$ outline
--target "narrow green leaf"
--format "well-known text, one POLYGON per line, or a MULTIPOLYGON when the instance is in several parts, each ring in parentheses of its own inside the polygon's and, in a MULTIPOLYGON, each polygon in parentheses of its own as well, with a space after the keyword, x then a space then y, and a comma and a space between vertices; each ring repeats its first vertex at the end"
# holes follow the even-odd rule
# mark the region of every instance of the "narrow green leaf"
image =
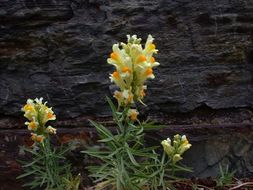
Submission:
POLYGON ((89 120, 94 127, 95 125, 95 127, 99 133, 103 135, 103 137, 109 137, 113 138, 113 136, 111 132, 102 125, 95 122, 91 120, 89 120))
POLYGON ((131 152, 129 149, 130 148, 126 148, 127 153, 132 163, 136 166, 140 166, 136 161, 131 152))
POLYGON ((33 174, 37 172, 36 170, 33 170, 31 171, 18 176, 16 179, 24 178, 25 177, 33 174))

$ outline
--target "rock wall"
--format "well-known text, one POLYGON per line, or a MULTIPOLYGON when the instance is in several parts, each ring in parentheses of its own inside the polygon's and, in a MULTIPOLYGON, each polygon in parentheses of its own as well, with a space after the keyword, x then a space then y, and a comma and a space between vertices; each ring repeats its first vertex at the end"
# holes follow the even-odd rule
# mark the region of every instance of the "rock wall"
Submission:
MULTIPOLYGON (((2 179, 7 176, 14 181, 12 174, 17 171, 18 166, 15 159, 19 152, 17 145, 26 142, 28 132, 23 130, 16 130, 24 127, 21 109, 27 98, 44 97, 54 109, 58 118, 56 125, 61 127, 70 134, 65 138, 82 139, 87 139, 89 136, 74 135, 83 129, 89 135, 88 117, 110 123, 110 112, 105 99, 106 95, 111 97, 115 88, 110 82, 108 76, 113 69, 111 65, 106 64, 106 60, 111 51, 112 44, 119 41, 126 41, 126 34, 135 34, 144 39, 150 34, 154 35, 159 53, 156 58, 161 64, 155 71, 156 79, 148 82, 147 98, 143 101, 149 106, 140 108, 144 118, 148 117, 164 124, 181 124, 188 125, 190 132, 186 129, 178 132, 193 134, 189 137, 195 143, 186 160, 196 168, 194 175, 205 176, 217 174, 219 162, 224 162, 236 167, 240 176, 249 176, 253 174, 252 165, 252 147, 253 104, 253 0, 221 0, 217 1, 205 0, 139 0, 53 0, 1 0, 0 5, 0 128, 5 129, 1 131, 1 155, 0 153, 2 179), (233 124, 232 128, 223 129, 224 124, 233 124), (213 124, 207 128, 198 129, 207 124, 213 124), (72 130, 65 129, 65 127, 80 127, 72 130), (203 130, 205 134, 204 140, 202 136, 203 130), (215 142, 216 135, 220 136, 215 142), (199 157, 200 152, 205 154, 199 157)), ((161 138, 177 132, 179 127, 163 132, 161 138)), ((160 130, 155 137, 159 138, 160 130)))
POLYGON ((151 33, 155 38, 159 52, 157 59, 162 65, 155 70, 156 79, 149 83, 148 95, 145 101, 150 107, 143 109, 156 115, 174 112, 188 112, 205 105, 211 109, 253 107, 252 73, 253 53, 252 37, 253 29, 253 4, 252 0, 231 1, 225 0, 217 1, 199 0, 195 1, 149 0, 138 1, 68 0, 45 1, 35 0, 3 0, 0 5, 0 99, 0 115, 5 116, 20 116, 20 108, 27 98, 44 97, 55 109, 57 114, 62 118, 73 118, 87 115, 104 116, 109 115, 105 100, 105 95, 111 96, 114 88, 107 77, 113 68, 105 63, 113 43, 126 40, 126 34, 137 34, 144 39, 151 33))

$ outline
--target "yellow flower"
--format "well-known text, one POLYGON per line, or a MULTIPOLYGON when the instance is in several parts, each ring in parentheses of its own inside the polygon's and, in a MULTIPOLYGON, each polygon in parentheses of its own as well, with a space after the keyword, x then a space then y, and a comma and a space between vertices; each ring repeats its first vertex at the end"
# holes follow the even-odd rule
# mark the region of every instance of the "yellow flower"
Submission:
POLYGON ((37 135, 36 140, 37 142, 42 143, 45 137, 42 135, 37 135))
POLYGON ((141 39, 134 35, 133 36, 127 35, 127 44, 123 43, 114 44, 112 48, 112 52, 107 60, 108 63, 113 65, 116 69, 110 76, 111 82, 113 82, 119 87, 121 94, 117 92, 113 95, 117 99, 120 106, 132 104, 136 101, 140 101, 141 102, 145 95, 146 86, 144 85, 147 79, 151 79, 156 78, 152 69, 160 64, 153 58, 153 54, 158 52, 154 43, 153 42, 153 37, 149 34, 144 47, 141 44, 141 39))
POLYGON ((147 49, 149 50, 147 51, 151 51, 155 50, 156 47, 155 44, 149 44, 147 49))
POLYGON ((158 51, 156 48, 155 44, 153 43, 154 39, 151 35, 149 35, 146 42, 144 52, 149 55, 155 53, 155 55, 158 51))
POLYGON ((173 145, 171 142, 170 138, 166 139, 168 140, 163 140, 161 143, 163 147, 165 152, 169 157, 172 162, 175 163, 183 159, 182 156, 183 153, 191 147, 191 145, 188 141, 185 135, 181 136, 178 133, 176 136, 175 134, 173 141, 173 145))
POLYGON ((44 141, 45 137, 42 135, 38 135, 34 133, 31 133, 31 139, 35 142, 42 143, 44 141))
POLYGON ((152 64, 155 63, 155 58, 152 56, 150 59, 150 61, 152 64))
POLYGON ((114 96, 117 100, 119 105, 128 105, 133 103, 133 99, 134 95, 132 94, 130 90, 124 90, 123 92, 117 91, 114 92, 114 96))
POLYGON ((183 135, 181 139, 181 143, 178 149, 179 154, 181 155, 186 151, 192 146, 187 139, 185 135, 183 135))
POLYGON ((35 117, 37 116, 37 110, 36 112, 33 100, 29 99, 28 98, 26 105, 21 109, 24 113, 25 111, 24 115, 27 119, 31 120, 35 117))
POLYGON ((167 138, 167 140, 163 140, 161 143, 163 147, 165 152, 170 156, 173 154, 175 149, 174 148, 171 144, 171 142, 170 138, 167 138))
POLYGON ((129 109, 128 114, 127 114, 130 119, 134 121, 137 120, 137 115, 138 117, 139 113, 136 109, 129 109))
POLYGON ((30 104, 26 104, 23 108, 23 110, 26 112, 35 110, 34 109, 34 107, 30 104))
POLYGON ((120 77, 119 73, 116 71, 114 72, 113 72, 112 76, 116 79, 118 80, 120 77))
POLYGON ((31 137, 34 142, 42 143, 45 138, 47 137, 46 133, 51 134, 56 134, 56 129, 50 126, 48 127, 45 126, 48 121, 57 119, 52 109, 47 106, 47 102, 42 103, 43 99, 43 98, 37 99, 39 98, 33 99, 35 100, 29 99, 27 100, 27 104, 21 109, 25 112, 24 116, 29 120, 29 122, 25 122, 25 126, 26 124, 29 130, 33 131, 35 133, 31 133, 31 137))
POLYGON ((152 68, 147 68, 147 70, 145 72, 145 76, 148 78, 154 78, 153 72, 152 68))
POLYGON ((114 61, 118 61, 119 59, 118 55, 116 54, 118 53, 113 52, 110 54, 110 58, 114 60, 114 61))
POLYGON ((131 69, 129 67, 125 66, 122 68, 122 72, 124 73, 129 72, 127 73, 131 73, 131 69))
POLYGON ((47 123, 47 122, 51 120, 55 120, 56 119, 56 115, 55 117, 53 110, 52 112, 51 108, 46 107, 48 106, 43 106, 41 110, 41 112, 43 116, 43 120, 42 121, 43 125, 47 123))
POLYGON ((123 98, 124 98, 125 102, 126 105, 130 103, 133 103, 133 95, 131 91, 129 90, 124 90, 122 94, 123 98))
POLYGON ((56 134, 56 129, 51 126, 48 126, 46 129, 46 131, 50 134, 56 134))
POLYGON ((136 63, 138 64, 143 62, 147 60, 146 56, 144 55, 140 55, 137 59, 136 63))
POLYGON ((172 159, 172 162, 175 163, 183 159, 180 154, 175 154, 172 159))
POLYGON ((30 121, 32 122, 26 122, 24 123, 28 126, 28 130, 32 130, 33 131, 37 130, 38 126, 38 123, 34 121, 30 121))

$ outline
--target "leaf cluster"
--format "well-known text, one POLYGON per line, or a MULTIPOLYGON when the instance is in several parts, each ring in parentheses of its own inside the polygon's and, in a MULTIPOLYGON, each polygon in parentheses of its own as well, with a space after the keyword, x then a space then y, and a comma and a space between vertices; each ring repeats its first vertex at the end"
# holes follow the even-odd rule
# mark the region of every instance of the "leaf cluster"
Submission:
POLYGON ((154 190, 159 186, 164 187, 165 159, 165 154, 162 160, 159 159, 159 156, 156 152, 157 147, 145 147, 144 142, 144 129, 146 124, 142 124, 140 123, 137 125, 127 118, 127 113, 129 108, 124 109, 123 112, 118 112, 109 98, 108 101, 112 110, 113 118, 117 126, 115 134, 102 125, 93 121, 90 121, 97 131, 100 139, 99 142, 103 144, 103 149, 93 147, 89 147, 87 151, 82 152, 86 153, 101 160, 102 164, 101 166, 89 166, 88 168, 91 173, 91 177, 95 178, 94 184, 95 183, 99 184, 95 187, 98 189, 115 188, 118 190, 123 190, 127 189, 136 190, 144 188, 154 190))
POLYGON ((29 154, 30 160, 23 161, 19 161, 22 165, 23 170, 23 174, 17 177, 17 179, 26 178, 23 180, 28 181, 22 186, 26 187, 30 187, 30 189, 38 189, 55 190, 59 190, 66 189, 67 183, 72 176, 71 171, 71 166, 66 160, 65 154, 70 149, 61 147, 57 148, 51 146, 49 138, 46 138, 43 144, 42 143, 35 145, 34 149, 23 147, 22 148, 25 152, 29 154))
POLYGON ((217 185, 217 187, 224 187, 230 185, 233 181, 234 176, 235 172, 236 171, 231 171, 233 172, 229 171, 228 165, 225 169, 220 165, 219 164, 220 173, 216 181, 217 185))

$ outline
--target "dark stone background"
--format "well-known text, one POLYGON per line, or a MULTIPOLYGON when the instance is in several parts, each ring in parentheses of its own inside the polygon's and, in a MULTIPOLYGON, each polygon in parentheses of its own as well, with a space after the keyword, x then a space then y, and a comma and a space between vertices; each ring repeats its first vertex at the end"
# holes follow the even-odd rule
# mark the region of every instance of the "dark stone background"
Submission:
POLYGON ((133 1, 114 1, 92 0, 80 1, 61 0, 57 1, 25 0, 14 1, 1 0, 0 9, 0 71, 0 115, 5 116, 20 116, 20 108, 25 102, 27 98, 44 97, 54 108, 59 118, 73 118, 86 115, 101 116, 109 116, 108 107, 105 101, 105 95, 111 96, 113 89, 108 77, 113 68, 105 62, 110 53, 112 44, 116 42, 126 40, 126 34, 136 34, 145 39, 149 33, 155 37, 159 52, 157 59, 162 65, 155 70, 156 79, 149 83, 148 97, 144 100, 149 106, 151 113, 155 115, 173 112, 188 112, 205 105, 211 109, 232 108, 253 108, 253 102, 252 74, 253 54, 252 34, 253 30, 253 4, 252 0, 244 1, 230 1, 226 0, 216 1, 186 1, 153 0, 133 1))
MULTIPOLYGON (((242 139, 250 139, 249 135, 252 130, 253 114, 253 0, 147 0, 51 0, 0 0, 0 128, 4 129, 11 129, 14 134, 20 134, 19 128, 24 128, 22 114, 19 109, 24 105, 27 98, 44 97, 54 109, 58 118, 56 125, 62 127, 88 127, 87 118, 91 118, 103 121, 110 121, 110 113, 104 96, 112 96, 115 87, 110 82, 108 77, 113 68, 106 61, 113 43, 126 40, 126 34, 135 34, 144 39, 150 34, 154 35, 159 53, 156 58, 161 64, 155 71, 156 79, 148 82, 148 96, 144 101, 149 106, 140 108, 144 118, 148 117, 165 124, 183 125, 189 125, 190 130, 198 130, 194 127, 208 124, 222 127, 225 124, 233 124, 234 128, 242 127, 242 130, 230 131, 236 137, 231 140, 230 147, 234 145, 238 136, 242 139), (243 130, 246 124, 251 130, 243 130)), ((7 157, 5 153, 13 147, 14 138, 10 141, 5 141, 5 135, 10 134, 9 130, 5 133, 2 129, 2 138, 3 147, 0 157, 3 161, 9 156, 15 157, 11 151, 7 157)), ((253 151, 252 140, 241 140, 247 148, 243 158, 238 167, 244 170, 246 161, 253 151)), ((247 171, 239 173, 243 176, 253 175, 252 157, 247 162, 247 171)), ((208 161, 203 163, 202 169, 218 165, 219 157, 216 162, 208 161)), ((198 133, 190 137, 196 141, 203 142, 198 133)), ((2 170, 6 172, 11 166, 7 163, 2 170)), ((201 150, 192 148, 199 155, 201 150)), ((229 143, 229 136, 225 142, 229 143)), ((209 140, 205 139, 204 144, 209 140)), ((222 143, 216 146, 221 147, 222 143)))

